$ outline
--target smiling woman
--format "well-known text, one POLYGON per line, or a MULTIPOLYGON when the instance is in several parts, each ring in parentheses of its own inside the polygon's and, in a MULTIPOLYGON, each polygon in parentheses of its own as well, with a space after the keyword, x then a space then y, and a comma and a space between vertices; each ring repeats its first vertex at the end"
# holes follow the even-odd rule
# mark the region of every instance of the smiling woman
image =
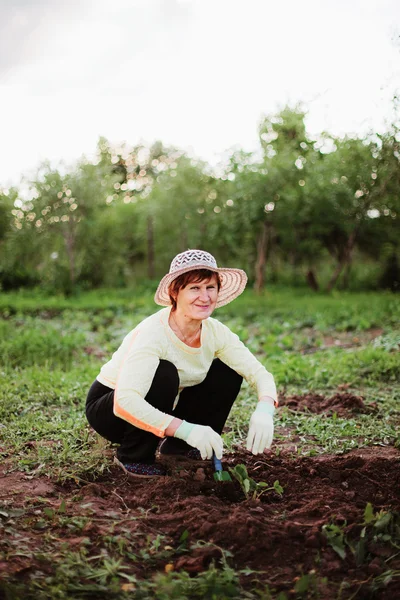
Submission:
POLYGON ((258 455, 271 445, 273 436, 273 414, 277 402, 274 378, 245 346, 227 327, 211 316, 215 308, 228 303, 242 293, 247 281, 247 275, 241 269, 219 268, 213 256, 203 250, 189 250, 176 256, 172 261, 169 273, 162 278, 155 295, 155 302, 165 308, 146 319, 127 335, 109 362, 104 365, 90 389, 86 403, 86 415, 91 426, 104 438, 119 444, 116 461, 129 475, 143 477, 166 475, 164 465, 156 463, 155 458, 160 438, 164 438, 159 449, 161 456, 178 456, 191 460, 201 459, 221 458, 223 450, 222 431, 232 406, 239 393, 243 377, 257 389, 259 401, 250 421, 247 449, 258 455))
POLYGON ((179 333, 178 337, 183 337, 183 341, 189 345, 198 346, 202 320, 210 316, 214 310, 216 305, 219 291, 221 287, 221 281, 219 275, 207 269, 199 269, 180 275, 170 286, 169 293, 172 305, 169 322, 173 329, 177 328, 179 333))

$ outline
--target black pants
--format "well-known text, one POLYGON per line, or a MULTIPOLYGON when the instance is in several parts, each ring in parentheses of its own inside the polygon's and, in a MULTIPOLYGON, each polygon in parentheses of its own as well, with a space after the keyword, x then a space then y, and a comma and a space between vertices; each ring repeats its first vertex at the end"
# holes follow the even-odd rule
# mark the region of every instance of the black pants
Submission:
MULTIPOLYGON (((179 390, 179 377, 176 367, 169 361, 161 360, 146 398, 151 405, 162 411, 195 424, 208 425, 221 434, 233 403, 238 395, 243 378, 219 359, 215 358, 206 377, 202 383, 182 390, 178 404, 173 411, 173 404, 179 390)), ((113 414, 114 391, 96 380, 90 388, 86 402, 86 415, 89 423, 97 433, 109 441, 120 444, 116 454, 121 462, 153 462, 160 438, 150 432, 144 431, 113 414)))

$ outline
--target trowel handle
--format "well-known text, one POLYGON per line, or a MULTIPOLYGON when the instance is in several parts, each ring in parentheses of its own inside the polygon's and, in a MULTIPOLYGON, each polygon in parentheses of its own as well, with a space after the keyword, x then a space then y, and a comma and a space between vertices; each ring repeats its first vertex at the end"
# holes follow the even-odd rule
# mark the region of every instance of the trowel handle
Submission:
POLYGON ((215 453, 213 453, 213 460, 215 471, 222 471, 223 469, 221 460, 216 457, 215 453))

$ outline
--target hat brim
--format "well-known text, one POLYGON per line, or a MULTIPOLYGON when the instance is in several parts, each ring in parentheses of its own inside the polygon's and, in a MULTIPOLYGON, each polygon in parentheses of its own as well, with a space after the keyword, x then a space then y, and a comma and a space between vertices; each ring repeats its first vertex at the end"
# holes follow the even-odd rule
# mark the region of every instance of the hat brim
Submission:
POLYGON ((240 295, 246 287, 247 281, 247 275, 243 270, 230 268, 215 268, 208 266, 200 266, 192 266, 180 269, 173 273, 169 273, 164 276, 160 282, 154 297, 156 304, 163 306, 170 306, 171 302, 168 291, 171 284, 176 278, 183 274, 193 270, 206 269, 219 274, 221 281, 221 287, 219 291, 216 308, 226 305, 240 295))

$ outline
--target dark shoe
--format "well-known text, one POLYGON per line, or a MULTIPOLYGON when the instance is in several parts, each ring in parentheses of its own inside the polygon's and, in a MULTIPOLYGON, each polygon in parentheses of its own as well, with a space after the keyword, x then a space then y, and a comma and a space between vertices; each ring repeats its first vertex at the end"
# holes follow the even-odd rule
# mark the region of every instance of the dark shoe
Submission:
POLYGON ((179 459, 188 460, 202 460, 201 455, 199 450, 189 445, 182 440, 169 437, 163 440, 159 448, 160 456, 163 457, 171 457, 179 459))
POLYGON ((126 474, 130 477, 141 478, 150 478, 164 476, 166 475, 166 469, 161 465, 153 463, 154 464, 149 464, 140 462, 124 463, 120 462, 116 456, 114 459, 114 463, 121 467, 126 474))

